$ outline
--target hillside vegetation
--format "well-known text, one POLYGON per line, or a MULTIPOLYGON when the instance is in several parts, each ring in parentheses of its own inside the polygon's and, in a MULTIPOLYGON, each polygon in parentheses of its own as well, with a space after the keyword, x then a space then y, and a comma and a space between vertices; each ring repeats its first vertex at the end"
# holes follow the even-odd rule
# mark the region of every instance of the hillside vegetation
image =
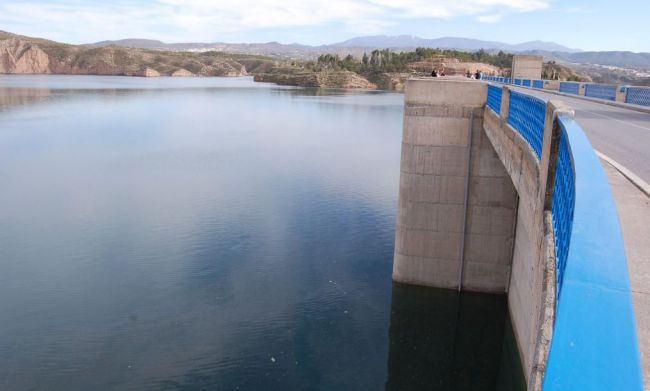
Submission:
POLYGON ((68 74, 125 75, 153 76, 158 75, 171 75, 234 76, 246 75, 249 70, 253 72, 267 70, 280 64, 278 60, 268 57, 252 55, 234 55, 215 51, 199 53, 187 52, 173 52, 112 46, 98 47, 90 47, 64 44, 47 40, 16 35, 0 31, 0 73, 45 73, 68 74))
POLYGON ((328 70, 345 70, 363 74, 370 72, 408 72, 411 64, 437 57, 457 59, 462 62, 483 63, 496 66, 503 69, 511 66, 513 55, 506 53, 490 54, 483 50, 471 53, 454 50, 441 49, 418 48, 414 51, 402 52, 395 52, 387 49, 381 50, 374 50, 370 54, 364 53, 361 59, 349 55, 341 59, 338 55, 325 54, 320 55, 316 61, 309 61, 305 63, 305 68, 317 71, 328 70))
MULTIPOLYGON (((386 49, 377 49, 354 56, 350 54, 343 56, 325 53, 312 60, 282 58, 251 54, 236 54, 219 51, 194 52, 161 50, 113 45, 71 45, 38 38, 22 36, 0 31, 0 73, 45 74, 78 74, 144 76, 231 76, 255 75, 255 80, 288 85, 319 87, 359 88, 395 90, 402 90, 405 80, 414 75, 429 75, 432 69, 445 70, 448 75, 463 75, 469 70, 472 74, 477 70, 489 75, 509 76, 513 55, 502 51, 494 53, 483 50, 469 52, 447 49, 418 48, 411 51, 397 51, 386 49)), ((543 78, 582 81, 591 81, 590 77, 554 62, 545 63, 543 78)), ((604 81, 605 77, 599 76, 597 81, 604 81)))

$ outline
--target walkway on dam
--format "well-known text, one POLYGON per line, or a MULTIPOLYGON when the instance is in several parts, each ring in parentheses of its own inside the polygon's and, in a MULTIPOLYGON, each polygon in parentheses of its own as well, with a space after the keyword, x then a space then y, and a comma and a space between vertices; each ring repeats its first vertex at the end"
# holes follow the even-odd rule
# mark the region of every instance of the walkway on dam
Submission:
MULTIPOLYGON (((613 166, 601 159, 602 164, 608 177, 617 208, 622 229, 631 283, 641 357, 644 373, 645 390, 650 390, 650 202, 650 198, 626 178, 613 166)), ((546 99, 563 101, 575 109, 575 118, 585 132, 594 148, 623 166, 646 182, 650 184, 650 114, 612 106, 601 103, 524 88, 515 87, 514 89, 546 99)))

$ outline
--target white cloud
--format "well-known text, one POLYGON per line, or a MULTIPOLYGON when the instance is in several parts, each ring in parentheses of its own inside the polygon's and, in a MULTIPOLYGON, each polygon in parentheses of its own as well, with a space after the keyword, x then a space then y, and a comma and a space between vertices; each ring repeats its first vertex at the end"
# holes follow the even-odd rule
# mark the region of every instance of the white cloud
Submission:
POLYGON ((502 20, 503 16, 504 15, 498 14, 492 14, 488 15, 480 15, 475 19, 478 21, 484 23, 496 23, 502 20))
POLYGON ((218 0, 154 0, 142 1, 130 0, 100 1, 62 0, 54 3, 47 0, 3 0, 0 4, 0 24, 6 28, 14 25, 21 26, 25 33, 39 35, 39 29, 46 28, 58 35, 50 38, 59 39, 76 35, 76 42, 129 37, 145 37, 162 39, 167 41, 214 40, 224 35, 262 29, 286 29, 318 26, 335 23, 339 24, 351 33, 380 33, 384 27, 412 18, 438 18, 449 19, 465 16, 472 16, 483 22, 495 22, 498 15, 514 12, 530 12, 546 9, 552 0, 403 0, 399 1, 389 0, 218 0))

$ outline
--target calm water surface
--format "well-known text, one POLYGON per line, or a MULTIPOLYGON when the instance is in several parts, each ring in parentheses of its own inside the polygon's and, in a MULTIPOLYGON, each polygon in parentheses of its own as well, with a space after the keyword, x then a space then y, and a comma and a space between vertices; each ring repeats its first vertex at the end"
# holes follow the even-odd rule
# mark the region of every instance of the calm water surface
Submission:
POLYGON ((504 297, 463 294, 391 284, 391 270, 398 185, 403 95, 387 93, 285 88, 252 82, 250 78, 193 78, 189 79, 68 76, 0 76, 0 390, 236 390, 517 389, 511 383, 519 381, 504 297))

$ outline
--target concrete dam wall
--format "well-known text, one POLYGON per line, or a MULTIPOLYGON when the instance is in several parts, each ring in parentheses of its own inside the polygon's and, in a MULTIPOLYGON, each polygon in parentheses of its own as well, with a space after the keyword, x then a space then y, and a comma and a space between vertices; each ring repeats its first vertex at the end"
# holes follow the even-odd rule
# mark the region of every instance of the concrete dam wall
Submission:
POLYGON ((508 174, 482 128, 487 88, 482 83, 468 82, 436 82, 428 80, 410 80, 407 84, 401 164, 400 187, 393 277, 395 281, 443 288, 502 293, 508 290, 513 244, 517 194, 508 174))
POLYGON ((408 81, 406 90, 400 185, 393 278, 399 282, 443 288, 482 292, 507 293, 510 313, 525 376, 529 384, 541 383, 537 372, 543 373, 543 365, 548 349, 550 322, 544 334, 544 324, 552 314, 553 296, 546 292, 554 286, 552 275, 552 235, 545 235, 544 216, 545 175, 540 175, 542 165, 548 165, 548 157, 539 164, 524 140, 505 125, 501 119, 485 108, 487 93, 487 84, 466 80, 423 79, 408 81))
POLYGON ((627 265, 617 214, 605 174, 585 134, 573 118, 573 111, 561 102, 544 100, 506 87, 463 79, 409 79, 406 86, 400 186, 393 273, 396 282, 458 290, 507 294, 508 310, 528 390, 643 390, 638 344, 627 265))

